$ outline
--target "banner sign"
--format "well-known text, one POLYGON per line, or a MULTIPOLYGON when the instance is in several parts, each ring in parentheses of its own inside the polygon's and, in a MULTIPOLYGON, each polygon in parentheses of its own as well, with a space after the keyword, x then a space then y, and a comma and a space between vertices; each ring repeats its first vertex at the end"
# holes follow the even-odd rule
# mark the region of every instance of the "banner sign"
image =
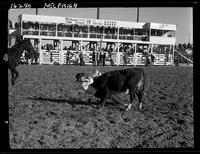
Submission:
POLYGON ((68 24, 72 25, 70 24, 85 25, 100 26, 105 26, 116 27, 117 23, 116 21, 106 20, 89 19, 78 18, 65 17, 67 18, 65 18, 66 20, 65 19, 66 22, 64 23, 68 24))
POLYGON ((98 20, 92 19, 91 21, 91 25, 98 26, 104 26, 103 21, 102 20, 98 20))
POLYGON ((166 30, 164 29, 169 30, 176 30, 176 25, 168 24, 164 24, 154 23, 149 24, 151 25, 151 29, 163 29, 166 30))
POLYGON ((105 20, 104 22, 104 26, 107 26, 116 27, 116 21, 111 21, 107 20, 109 21, 105 20))
POLYGON ((70 18, 66 18, 66 24, 73 24, 82 25, 86 25, 86 20, 84 19, 70 18))

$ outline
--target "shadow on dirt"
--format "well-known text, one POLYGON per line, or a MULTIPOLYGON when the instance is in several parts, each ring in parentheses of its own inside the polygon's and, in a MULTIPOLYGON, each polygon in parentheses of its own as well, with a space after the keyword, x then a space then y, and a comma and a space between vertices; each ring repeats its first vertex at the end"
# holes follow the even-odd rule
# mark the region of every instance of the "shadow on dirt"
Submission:
MULTIPOLYGON (((27 98, 32 100, 39 101, 46 101, 50 102, 63 103, 67 103, 73 106, 80 105, 85 105, 93 107, 97 109, 99 109, 99 106, 97 105, 101 105, 97 102, 99 101, 95 101, 88 99, 87 101, 79 100, 77 98, 61 99, 53 98, 37 97, 29 97, 27 98)), ((124 111, 125 110, 124 106, 117 104, 112 101, 109 100, 105 103, 104 107, 108 108, 117 109, 121 111, 124 111)))
POLYGON ((37 97, 30 97, 27 99, 42 101, 56 102, 59 103, 67 103, 71 105, 88 105, 97 104, 94 102, 89 102, 88 100, 88 102, 80 100, 78 100, 75 98, 63 99, 51 98, 37 97))

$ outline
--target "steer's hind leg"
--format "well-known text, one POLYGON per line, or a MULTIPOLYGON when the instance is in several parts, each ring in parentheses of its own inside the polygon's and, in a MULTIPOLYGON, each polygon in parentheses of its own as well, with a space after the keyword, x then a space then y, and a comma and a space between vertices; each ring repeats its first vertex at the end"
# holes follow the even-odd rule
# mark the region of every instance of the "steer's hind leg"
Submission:
POLYGON ((130 89, 132 90, 129 90, 130 97, 130 101, 126 110, 129 110, 131 107, 135 98, 135 89, 130 89))
POLYGON ((12 77, 11 82, 13 87, 15 85, 15 81, 17 78, 19 74, 17 70, 15 69, 17 68, 13 68, 11 71, 11 75, 12 77))
POLYGON ((11 81, 12 87, 15 83, 14 82, 14 78, 15 74, 11 69, 10 73, 11 71, 11 81))

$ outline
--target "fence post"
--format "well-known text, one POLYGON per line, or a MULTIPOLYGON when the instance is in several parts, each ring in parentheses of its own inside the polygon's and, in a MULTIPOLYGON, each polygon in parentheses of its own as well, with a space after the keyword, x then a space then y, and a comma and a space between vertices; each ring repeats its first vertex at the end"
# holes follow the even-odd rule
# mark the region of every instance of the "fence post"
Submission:
POLYGON ((172 48, 172 53, 173 51, 172 56, 172 66, 175 66, 174 61, 174 55, 175 45, 173 45, 172 48))
POLYGON ((43 62, 43 53, 41 49, 42 39, 40 38, 38 43, 39 57, 39 64, 41 65, 43 62))
POLYGON ((120 59, 119 46, 119 42, 117 42, 117 47, 116 60, 117 65, 118 67, 120 63, 120 59))
POLYGON ((137 62, 137 44, 135 42, 135 46, 134 59, 134 65, 136 68, 137 62))
POLYGON ((63 59, 64 61, 63 56, 64 58, 63 53, 63 40, 58 40, 60 41, 59 52, 59 64, 63 65, 61 64, 63 64, 63 59))

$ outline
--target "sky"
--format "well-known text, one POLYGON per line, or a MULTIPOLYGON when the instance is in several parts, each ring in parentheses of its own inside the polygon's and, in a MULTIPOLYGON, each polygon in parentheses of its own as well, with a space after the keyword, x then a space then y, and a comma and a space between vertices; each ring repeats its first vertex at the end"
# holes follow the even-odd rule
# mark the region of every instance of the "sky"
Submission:
MULTIPOLYGON (((149 22, 158 23, 175 24, 177 25, 176 38, 176 43, 189 43, 187 42, 193 43, 193 8, 191 7, 141 7, 139 10, 139 22, 149 22)), ((79 8, 51 9, 47 9, 39 8, 38 11, 38 15, 60 16, 67 17, 90 18, 96 19, 97 17, 97 8, 79 8)), ((118 20, 121 21, 129 21, 136 22, 137 10, 137 8, 133 7, 125 7, 121 8, 120 7, 116 8, 100 8, 100 19, 118 20)), ((11 21, 16 22, 19 15, 23 13, 28 14, 34 14, 36 13, 36 9, 10 9, 8 13, 8 17, 11 21)))

